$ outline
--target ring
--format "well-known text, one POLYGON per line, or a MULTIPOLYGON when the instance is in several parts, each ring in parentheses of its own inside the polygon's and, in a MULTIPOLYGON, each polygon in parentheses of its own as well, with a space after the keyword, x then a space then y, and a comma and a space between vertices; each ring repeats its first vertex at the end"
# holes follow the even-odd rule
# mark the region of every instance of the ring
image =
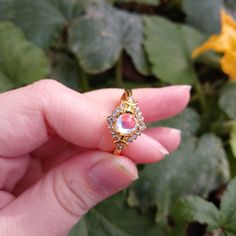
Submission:
POLYGON ((120 155, 121 151, 125 149, 131 143, 136 140, 139 135, 141 135, 142 131, 145 130, 146 126, 144 122, 144 118, 142 113, 137 103, 132 96, 132 89, 125 89, 120 101, 120 105, 113 110, 111 115, 107 117, 108 127, 111 132, 115 147, 113 154, 120 155))

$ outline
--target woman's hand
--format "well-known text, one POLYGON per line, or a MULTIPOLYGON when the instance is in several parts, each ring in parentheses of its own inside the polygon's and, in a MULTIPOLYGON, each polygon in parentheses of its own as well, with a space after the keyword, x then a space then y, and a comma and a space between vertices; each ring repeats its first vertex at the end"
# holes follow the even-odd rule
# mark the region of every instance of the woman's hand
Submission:
MULTIPOLYGON (((118 103, 123 91, 119 89, 104 89, 81 94, 67 88, 57 82, 49 80, 43 80, 26 87, 0 94, 0 236, 53 236, 66 235, 72 226, 92 207, 99 202, 131 184, 138 176, 135 164, 140 163, 148 163, 160 161, 165 155, 175 150, 180 142, 180 132, 174 129, 166 128, 150 128, 145 130, 143 134, 118 157, 111 154, 114 147, 107 126, 106 118, 118 103)), ((140 89, 134 90, 134 96, 138 101, 146 122, 151 122, 170 117, 182 111, 185 107, 189 100, 190 86, 174 86, 158 89, 140 89)))

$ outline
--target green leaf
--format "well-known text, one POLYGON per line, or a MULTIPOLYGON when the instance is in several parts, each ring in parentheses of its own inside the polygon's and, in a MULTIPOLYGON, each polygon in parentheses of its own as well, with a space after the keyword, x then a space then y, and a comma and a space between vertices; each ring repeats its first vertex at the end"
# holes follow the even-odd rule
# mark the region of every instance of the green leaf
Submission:
POLYGON ((77 227, 69 236, 132 236, 144 236, 142 235, 151 236, 164 236, 164 235, 159 228, 152 219, 151 214, 143 215, 136 209, 132 209, 127 207, 125 203, 125 193, 121 193, 107 200, 100 204, 89 212, 82 220, 77 227))
POLYGON ((51 65, 50 78, 54 79, 60 82, 73 89, 77 90, 80 78, 78 76, 78 67, 77 63, 76 58, 72 57, 65 53, 59 51, 55 51, 51 50, 49 54, 50 62, 51 65))
POLYGON ((144 75, 149 74, 148 67, 142 44, 143 38, 143 26, 141 16, 136 15, 117 10, 108 4, 99 3, 90 6, 86 11, 86 15, 76 20, 69 29, 69 45, 71 49, 77 56, 81 65, 87 72, 94 73, 98 73, 106 70, 113 66, 120 56, 122 49, 124 49, 131 57, 137 70, 144 75))
POLYGON ((80 219, 79 223, 78 223, 73 227, 68 235, 69 236, 89 236, 88 232, 88 228, 86 220, 86 217, 82 217, 84 218, 80 219))
POLYGON ((181 130, 182 134, 185 135, 192 135, 196 133, 198 129, 200 124, 200 120, 199 116, 194 109, 187 107, 183 112, 176 116, 172 118, 165 120, 153 123, 152 122, 152 126, 156 127, 157 126, 165 126, 178 129, 181 130))
POLYGON ((194 29, 187 26, 173 23, 168 20, 161 17, 145 17, 145 34, 146 38, 144 42, 145 48, 148 55, 149 60, 152 66, 151 69, 153 74, 157 77, 166 82, 173 84, 192 84, 195 79, 196 79, 196 75, 192 64, 191 55, 192 50, 202 43, 204 39, 203 35, 194 29))
POLYGON ((0 21, 6 21, 12 18, 12 0, 0 0, 0 21))
POLYGON ((80 18, 73 22, 72 26, 69 29, 69 45, 71 49, 77 56, 79 60, 80 64, 87 72, 94 73, 98 73, 106 70, 114 65, 120 55, 121 49, 120 37, 121 33, 121 25, 119 24, 119 20, 114 10, 110 5, 104 4, 98 4, 90 6, 88 10, 87 8, 86 15, 82 18, 80 18))
POLYGON ((235 82, 231 82, 224 86, 221 92, 219 103, 221 108, 231 119, 236 120, 236 107, 235 103, 236 99, 236 84, 235 82))
POLYGON ((184 0, 183 3, 183 7, 186 14, 188 23, 205 33, 210 34, 208 35, 219 32, 220 28, 220 10, 223 5, 223 0, 206 0, 202 1, 190 0, 184 0))
POLYGON ((43 78, 48 75, 48 63, 47 59, 42 50, 26 40, 22 31, 9 22, 0 23, 0 78, 1 84, 0 90, 3 91, 10 89, 14 87, 19 86, 30 83, 43 78))
POLYGON ((145 75, 149 74, 148 65, 142 44, 143 40, 143 24, 140 16, 119 10, 113 7, 104 0, 87 1, 85 0, 80 1, 54 0, 43 0, 39 1, 25 0, 13 0, 13 9, 14 13, 12 19, 25 33, 28 38, 36 44, 45 49, 47 49, 56 42, 60 42, 77 55, 81 65, 84 70, 89 73, 100 73, 112 67, 116 62, 123 48, 131 57, 137 70, 141 73, 145 75))
POLYGON ((134 205, 138 206, 143 210, 147 210, 148 207, 157 205, 158 209, 156 221, 166 221, 169 214, 172 208, 181 197, 187 194, 195 194, 201 196, 207 196, 208 193, 229 179, 229 167, 220 140, 215 136, 211 134, 206 134, 198 140, 195 138, 190 136, 185 138, 182 143, 180 149, 170 156, 166 158, 159 163, 147 166, 141 171, 139 181, 135 183, 131 189, 129 200, 130 205, 134 206, 134 205))
POLYGON ((200 198, 190 196, 185 198, 181 201, 179 205, 176 219, 183 223, 183 221, 196 221, 207 224, 209 233, 213 233, 213 235, 217 235, 234 236, 236 233, 236 210, 235 212, 236 204, 236 200, 235 196, 236 190, 236 179, 233 179, 228 186, 226 191, 223 196, 221 200, 220 210, 217 209, 213 204, 206 201, 200 198))
POLYGON ((13 20, 25 33, 28 38, 39 46, 43 48, 48 48, 55 40, 59 38, 64 28, 68 27, 71 21, 75 18, 81 15, 85 4, 85 0, 77 1, 69 0, 42 0, 38 1, 26 0, 13 0, 13 12, 14 10, 13 20))
POLYGON ((114 3, 132 3, 145 4, 154 6, 158 6, 160 4, 160 0, 113 0, 114 3))
POLYGON ((136 68, 140 73, 144 75, 148 75, 150 74, 149 67, 146 56, 144 51, 143 42, 143 22, 142 17, 139 16, 134 14, 127 13, 123 11, 118 11, 117 9, 117 14, 118 14, 120 21, 121 26, 122 24, 122 36, 121 34, 122 44, 124 49, 131 58, 136 68))
POLYGON ((236 190, 236 179, 233 179, 228 186, 227 190, 224 194, 222 198, 221 205, 221 210, 223 217, 224 227, 226 231, 236 234, 236 210, 235 212, 236 206, 236 200, 235 196, 236 190))
POLYGON ((230 134, 230 146, 233 154, 236 159, 236 121, 235 121, 232 127, 230 134))
POLYGON ((193 221, 208 225, 209 230, 212 230, 217 229, 221 221, 221 215, 219 210, 211 203, 199 197, 195 196, 188 196, 184 198, 183 198, 178 205, 178 209, 176 207, 175 220, 180 221, 189 221, 187 222, 193 221))

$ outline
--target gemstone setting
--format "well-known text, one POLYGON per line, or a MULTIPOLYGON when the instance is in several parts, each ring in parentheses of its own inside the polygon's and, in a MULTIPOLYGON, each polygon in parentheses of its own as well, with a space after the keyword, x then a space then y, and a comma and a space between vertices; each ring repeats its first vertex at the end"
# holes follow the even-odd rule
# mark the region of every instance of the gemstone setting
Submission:
POLYGON ((111 135, 113 139, 115 145, 118 150, 122 150, 126 148, 129 144, 130 143, 134 142, 146 127, 142 113, 133 97, 129 96, 125 97, 122 97, 121 102, 121 104, 113 110, 110 116, 107 117, 108 127, 111 131, 111 135))

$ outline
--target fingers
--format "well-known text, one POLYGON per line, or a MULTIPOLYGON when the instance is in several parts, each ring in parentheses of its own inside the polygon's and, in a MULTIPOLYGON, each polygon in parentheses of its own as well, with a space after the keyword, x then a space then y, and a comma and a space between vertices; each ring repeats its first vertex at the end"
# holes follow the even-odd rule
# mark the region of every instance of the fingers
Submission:
POLYGON ((66 162, 49 172, 46 177, 24 193, 1 212, 0 217, 0 228, 4 231, 10 233, 7 235, 12 235, 13 230, 19 235, 31 236, 46 235, 66 235, 70 229, 79 219, 83 215, 92 207, 99 202, 129 185, 137 178, 137 170, 134 164, 128 159, 122 156, 118 158, 110 154, 103 152, 90 151, 79 155, 67 160, 66 162), (56 228, 51 226, 56 224, 56 228), (11 228, 5 228, 9 226, 11 228))
POLYGON ((151 137, 163 145, 168 151, 170 153, 174 152, 178 147, 180 145, 181 139, 181 131, 177 129, 162 127, 158 127, 156 128, 149 128, 144 131, 145 134, 151 137))
POLYGON ((1 210, 5 207, 9 205, 15 198, 13 195, 5 191, 0 191, 0 210, 1 210))
MULTIPOLYGON (((93 99, 87 95, 83 95, 67 88, 56 82, 46 80, 24 88, 0 95, 0 112, 1 118, 0 128, 2 132, 0 134, 0 155, 8 157, 22 155, 32 151, 40 146, 49 139, 51 130, 54 130, 61 138, 78 146, 88 148, 93 148, 111 152, 114 148, 111 137, 107 128, 106 118, 119 100, 123 90, 107 90, 106 100, 104 97, 104 92, 96 95, 93 99), (103 99, 103 104, 98 103, 103 99)), ((183 86, 176 86, 160 89, 145 89, 137 90, 137 95, 135 95, 140 102, 141 109, 143 109, 145 117, 150 121, 154 119, 158 119, 173 115, 182 110, 187 103, 189 98, 189 87, 183 86)), ((159 160, 163 157, 163 147, 157 142, 155 143, 142 134, 131 146, 125 153, 134 161, 142 163, 159 160), (147 155, 141 156, 140 150, 149 150, 149 156, 147 161, 146 159, 147 155)))
POLYGON ((29 162, 29 156, 25 155, 27 156, 23 156, 15 158, 8 158, 0 157, 0 190, 3 190, 12 191, 19 180, 23 177, 27 170, 29 162))
MULTIPOLYGON (((137 89, 133 90, 133 94, 134 98, 138 101, 138 104, 143 114, 146 122, 150 122, 168 118, 177 114, 183 110, 189 102, 190 92, 191 87, 187 85, 182 86, 172 86, 161 88, 149 88, 137 89)), ((105 104, 108 110, 113 111, 114 107, 118 105, 123 91, 119 89, 100 89, 102 90, 97 90, 86 93, 85 96, 86 96, 100 104, 101 106, 105 104)))
MULTIPOLYGON (((72 156, 77 155, 86 150, 84 150, 73 145, 62 145, 65 149, 59 149, 55 153, 55 144, 65 144, 61 140, 55 137, 53 140, 49 140, 43 147, 35 151, 33 159, 30 159, 29 167, 28 170, 17 184, 16 188, 14 190, 14 194, 18 195, 37 182, 44 174, 48 172, 53 168, 57 166, 72 156)), ((158 127, 156 128, 149 128, 143 132, 151 138, 147 138, 153 141, 155 146, 156 141, 162 145, 169 153, 171 153, 176 150, 180 143, 180 131, 176 129, 169 128, 163 127, 158 127)), ((158 161, 162 159, 163 155, 158 151, 160 150, 141 149, 139 144, 137 150, 132 150, 131 146, 126 152, 127 153, 137 152, 140 154, 138 156, 133 158, 134 162, 139 163, 143 161, 142 157, 144 156, 146 162, 151 162, 155 159, 158 161), (152 157, 152 153, 155 153, 154 157, 152 157)))
POLYGON ((143 135, 137 139, 133 144, 128 146, 122 153, 127 156, 133 161, 136 163, 148 163, 157 162, 163 159, 165 155, 168 155, 169 153, 166 148, 157 141, 151 137, 145 134, 141 134, 143 135))
MULTIPOLYGON (((44 107, 44 113, 47 121, 56 131, 63 138, 79 146, 91 148, 98 148, 105 151, 112 151, 113 147, 111 138, 108 129, 107 130, 106 118, 111 112, 115 105, 119 101, 123 91, 119 90, 112 90, 106 94, 106 99, 101 104, 98 102, 101 97, 104 97, 104 92, 93 96, 94 99, 88 99, 88 97, 74 92, 60 85, 57 89, 57 94, 63 94, 63 97, 57 97, 50 96, 52 106, 48 102, 44 107), (114 91, 118 92, 116 96, 109 94, 114 91)), ((159 95, 158 90, 153 89, 145 90, 140 90, 140 100, 144 100, 141 108, 144 108, 144 116, 147 116, 150 121, 155 118, 163 118, 167 116, 173 115, 184 109, 189 99, 189 86, 176 86, 160 90, 160 100, 154 98, 159 95), (150 103, 154 104, 158 103, 156 107, 150 103)), ((148 149, 148 143, 144 138, 142 142, 142 148, 148 149)), ((132 155, 137 156, 139 152, 136 152, 132 155)), ((136 141, 132 146, 137 146, 136 141)), ((142 136, 138 138, 142 140, 142 136)))

